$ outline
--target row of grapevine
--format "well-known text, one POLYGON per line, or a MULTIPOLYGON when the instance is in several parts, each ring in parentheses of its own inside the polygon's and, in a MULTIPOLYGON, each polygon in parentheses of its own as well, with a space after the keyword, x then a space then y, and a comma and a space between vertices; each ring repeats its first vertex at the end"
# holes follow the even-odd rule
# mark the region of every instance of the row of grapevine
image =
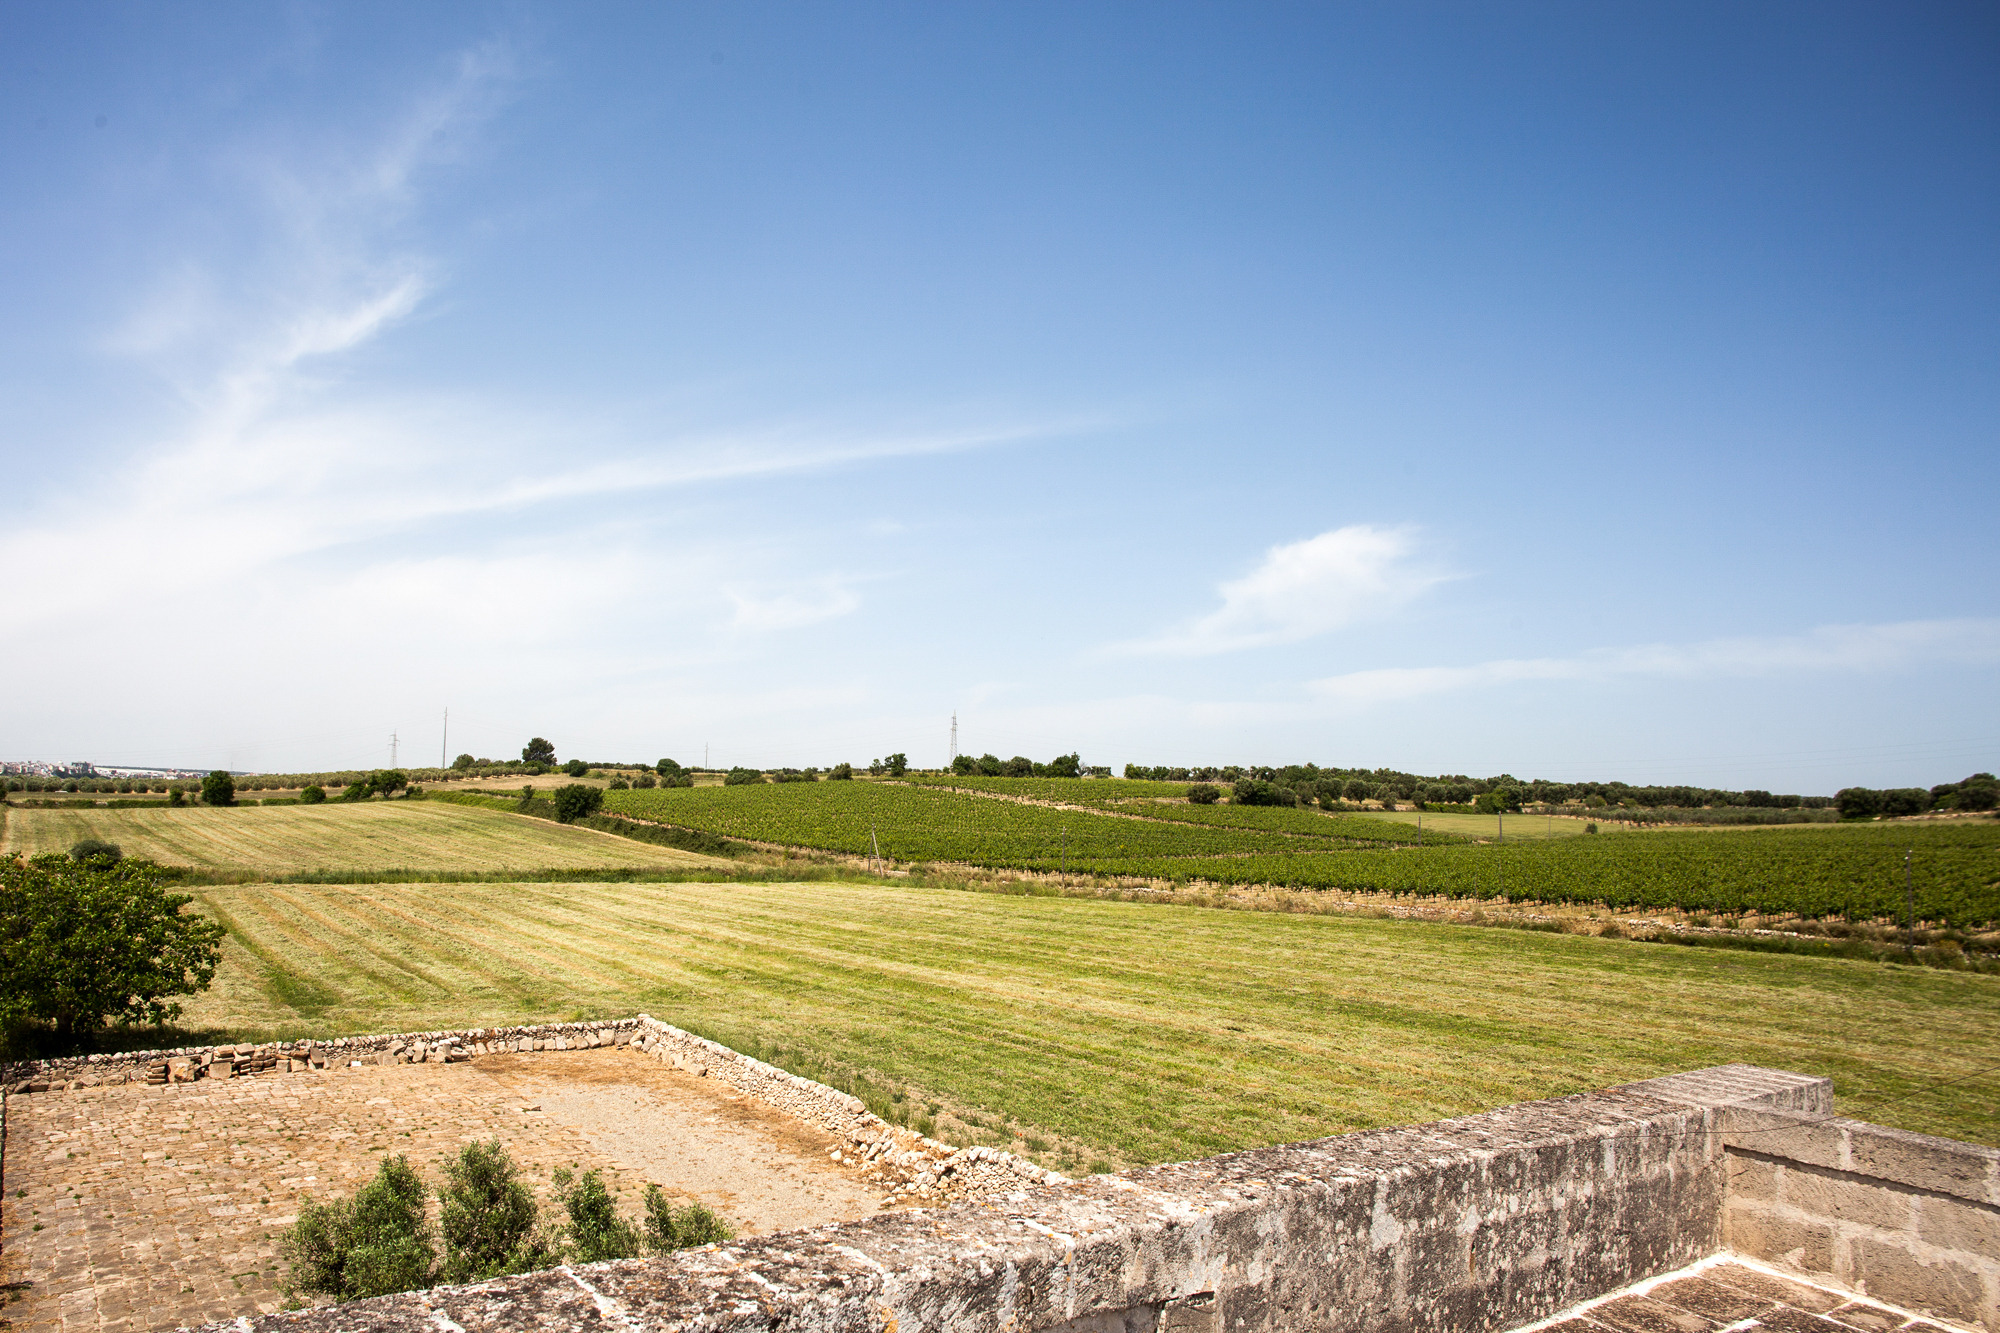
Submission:
POLYGON ((1499 845, 1227 858, 1105 858, 1084 867, 1096 873, 1370 891, 1546 901, 1599 902, 1618 908, 1670 907, 1707 912, 1788 912, 1805 916, 1898 917, 1905 911, 1906 881, 1920 919, 1957 926, 1978 926, 2000 921, 2000 825, 1984 822, 1968 826, 1846 828, 1791 837, 1791 829, 1740 833, 1631 834, 1499 845))
MULTIPOLYGON (((608 792, 607 810, 729 837, 862 854, 875 850, 898 861, 956 861, 1002 867, 1325 888, 1735 912, 1750 910, 1871 918, 1904 910, 1904 853, 1912 849, 1910 881, 1921 917, 1960 926, 2000 921, 2000 823, 1989 820, 1912 825, 1802 826, 1716 832, 1638 832, 1488 845, 1463 841, 1384 849, 1381 836, 1411 838, 1409 825, 1280 809, 1220 807, 1231 819, 1204 817, 1216 807, 1150 805, 1161 814, 1139 819, 1115 817, 1111 809, 1142 811, 1148 802, 1107 803, 1103 814, 1006 801, 930 786, 853 782, 608 792)), ((1166 786, 1174 784, 1050 781, 1051 788, 1166 786)), ((1004 780, 1017 792, 1034 780, 1004 780)))
MULTIPOLYGON (((1184 800, 1189 783, 1122 779, 1032 779, 925 775, 918 781, 933 788, 989 792, 1033 801, 1057 801, 1150 819, 1297 834, 1305 836, 1391 844, 1414 842, 1417 832, 1410 826, 1382 819, 1323 813, 1305 808, 1224 804, 1192 806, 1184 800)), ((1457 837, 1426 833, 1424 841, 1461 841, 1457 837)))

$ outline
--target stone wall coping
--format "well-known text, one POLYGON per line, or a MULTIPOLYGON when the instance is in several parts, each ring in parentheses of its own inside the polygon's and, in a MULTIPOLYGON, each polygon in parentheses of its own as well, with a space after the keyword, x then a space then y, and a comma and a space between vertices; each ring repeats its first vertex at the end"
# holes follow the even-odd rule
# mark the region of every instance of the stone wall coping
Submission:
POLYGON ((1718 1108, 1744 1106, 1784 1109, 1823 1116, 1833 1115, 1833 1087, 1831 1079, 1737 1063, 1642 1081, 1624 1087, 1665 1100, 1718 1108))
MULTIPOLYGON (((427 1333, 450 1326, 490 1333, 532 1329, 924 1330, 946 1333, 1049 1329, 1138 1309, 1206 1299, 1238 1283, 1273 1282, 1291 1246, 1333 1243, 1347 1265, 1391 1264, 1398 1289, 1421 1279, 1390 1258, 1417 1217, 1453 1235, 1508 1236, 1520 1208, 1519 1184, 1553 1172, 1557 1200, 1590 1198, 1590 1186, 1566 1184, 1571 1170, 1608 1181, 1626 1174, 1681 1180, 1722 1156, 1713 1141, 1714 1109, 1700 1103, 1651 1095, 1638 1086, 1528 1103, 1430 1124, 1371 1131, 1021 1189, 998 1198, 903 1212, 658 1257, 557 1269, 484 1283, 209 1325, 209 1333, 427 1333)), ((1521 1324, 1602 1292, 1578 1287, 1604 1279, 1580 1263, 1543 1271, 1547 1289, 1512 1288, 1490 1317, 1521 1324)), ((1659 1218, 1669 1243, 1648 1263, 1668 1272, 1719 1248, 1710 1218, 1690 1225, 1659 1218)), ((1442 1280, 1465 1283, 1467 1263, 1455 1249, 1443 1258, 1442 1280)), ((1356 1328, 1381 1314, 1379 1294, 1357 1297, 1356 1328)), ((1334 1256, 1297 1254, 1298 1271, 1309 1274, 1334 1256)), ((1648 1273, 1619 1274, 1605 1292, 1648 1273)))
POLYGON ((1730 1106, 1723 1112, 1720 1135, 1724 1148, 1855 1175, 1960 1199, 1990 1208, 2000 1208, 2000 1149, 1942 1138, 1839 1117, 1808 1114, 1781 1108, 1730 1106))

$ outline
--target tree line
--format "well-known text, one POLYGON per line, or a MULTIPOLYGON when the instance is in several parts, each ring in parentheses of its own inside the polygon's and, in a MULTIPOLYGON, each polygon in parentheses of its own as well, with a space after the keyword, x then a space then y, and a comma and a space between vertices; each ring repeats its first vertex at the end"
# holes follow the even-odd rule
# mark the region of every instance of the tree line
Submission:
POLYGON ((1489 810, 1518 810, 1527 805, 1582 805, 1588 808, 1682 809, 1837 810, 1845 818, 1916 814, 1934 810, 1982 811, 2000 808, 2000 784, 1991 773, 1976 773, 1958 782, 1883 791, 1853 787, 1829 796, 1777 794, 1761 789, 1730 790, 1678 785, 1635 785, 1618 781, 1565 783, 1539 779, 1522 780, 1507 774, 1481 778, 1464 775, 1421 775, 1390 769, 1321 768, 1315 764, 1272 766, 1151 767, 1127 763, 1123 773, 1127 779, 1245 785, 1245 804, 1359 802, 1373 800, 1406 804, 1466 806, 1489 810), (1273 794, 1275 789, 1290 792, 1291 801, 1273 794))

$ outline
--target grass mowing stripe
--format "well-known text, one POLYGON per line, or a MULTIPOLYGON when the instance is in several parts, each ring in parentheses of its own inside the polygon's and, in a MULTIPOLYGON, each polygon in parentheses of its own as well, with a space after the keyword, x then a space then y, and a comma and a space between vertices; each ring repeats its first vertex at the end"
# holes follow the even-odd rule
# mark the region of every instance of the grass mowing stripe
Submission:
MULTIPOLYGON (((640 1008, 735 1044, 771 1043, 1079 1142, 1118 1161, 1160 1160, 1371 1125, 1416 1121, 1738 1058, 1835 1076, 1845 1112, 2000 1059, 2000 982, 1967 974, 1415 923, 1227 912, 1087 900, 1006 898, 914 888, 818 883, 703 886, 685 884, 388 886, 350 907, 362 929, 398 930, 398 945, 455 959, 440 972, 528 969, 548 974, 550 1005, 524 1015, 513 998, 493 993, 374 1007, 359 993, 322 1019, 318 1031, 428 1027, 573 1012, 626 1013, 640 1008)), ((1988 1142, 2000 1136, 2000 1081, 1989 1077, 1875 1114, 1889 1124, 1988 1142)), ((220 990, 190 1017, 232 1023, 220 990)), ((338 987, 337 966, 314 979, 338 987)))

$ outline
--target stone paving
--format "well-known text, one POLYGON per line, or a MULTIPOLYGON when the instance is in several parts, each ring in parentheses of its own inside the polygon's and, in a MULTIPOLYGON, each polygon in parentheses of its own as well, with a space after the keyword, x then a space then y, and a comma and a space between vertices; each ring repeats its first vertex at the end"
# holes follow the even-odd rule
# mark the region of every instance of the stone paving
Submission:
POLYGON ((303 1197, 348 1194, 374 1172, 382 1156, 402 1152, 435 1185, 440 1162, 469 1140, 499 1138, 542 1195, 554 1166, 597 1167, 630 1216, 647 1181, 716 1206, 747 1234, 867 1215, 878 1208, 879 1187, 827 1159, 834 1138, 717 1084, 621 1049, 484 1056, 466 1063, 367 1066, 182 1084, 105 1086, 9 1098, 0 1280, 7 1284, 0 1319, 10 1333, 140 1333, 281 1308, 279 1241, 303 1197))
POLYGON ((1951 1326, 1920 1318, 1859 1296, 1789 1278, 1766 1268, 1724 1256, 1691 1272, 1646 1282, 1519 1333, 1750 1333, 1757 1329, 1779 1333, 1945 1333, 1951 1326))

